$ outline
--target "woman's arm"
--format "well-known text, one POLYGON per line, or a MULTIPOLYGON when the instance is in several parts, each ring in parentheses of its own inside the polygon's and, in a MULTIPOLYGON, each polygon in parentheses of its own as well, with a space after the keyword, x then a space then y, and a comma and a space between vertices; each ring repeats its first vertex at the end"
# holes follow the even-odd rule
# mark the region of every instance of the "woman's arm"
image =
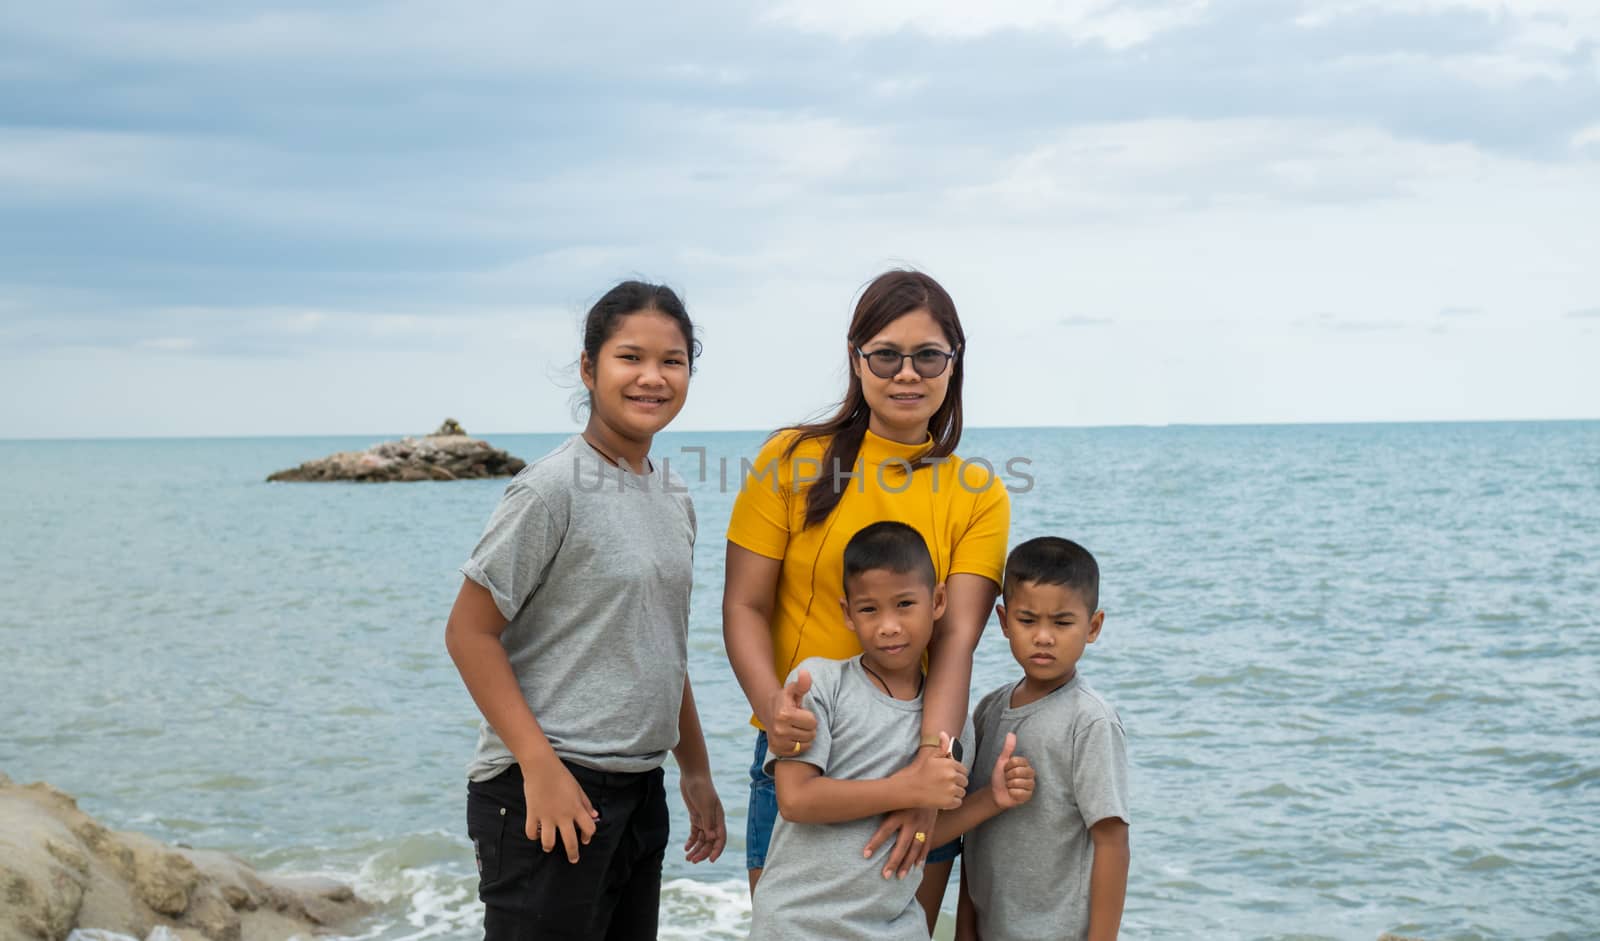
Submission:
POLYGON ((954 573, 946 581, 946 610, 936 624, 929 648, 929 673, 926 684, 922 730, 925 736, 936 736, 941 730, 955 737, 960 734, 967 716, 973 656, 999 592, 999 586, 987 577, 968 573, 954 573))
POLYGON ((679 719, 679 743, 672 751, 680 772, 680 791, 690 818, 690 833, 685 844, 686 860, 692 864, 707 860, 715 862, 724 849, 727 835, 723 809, 713 783, 707 751, 690 682, 686 675, 679 719))
POLYGON ((753 552, 731 542, 727 542, 723 604, 723 629, 725 646, 730 664, 759 722, 767 731, 769 743, 775 752, 786 755, 803 752, 814 738, 815 716, 798 704, 803 691, 789 690, 788 695, 775 675, 770 627, 782 562, 753 552))
POLYGON ((587 845, 594 832, 597 815, 584 792, 555 753, 523 695, 500 639, 507 623, 487 589, 465 578, 448 620, 445 635, 446 647, 470 694, 483 716, 509 749, 522 770, 527 807, 526 830, 529 840, 540 840, 546 853, 553 850, 559 836, 570 862, 578 862, 580 842, 587 845))

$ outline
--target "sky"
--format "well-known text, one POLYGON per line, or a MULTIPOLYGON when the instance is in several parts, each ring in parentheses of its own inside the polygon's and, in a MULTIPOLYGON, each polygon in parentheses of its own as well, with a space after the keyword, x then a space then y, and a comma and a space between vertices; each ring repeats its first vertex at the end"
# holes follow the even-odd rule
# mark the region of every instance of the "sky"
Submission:
POLYGON ((99 2, 0 5, 0 438, 420 433, 452 415, 476 434, 572 429, 579 322, 588 305, 620 278, 641 277, 677 287, 700 326, 705 351, 675 430, 768 429, 816 415, 843 392, 846 326, 859 288, 888 266, 925 269, 953 294, 968 334, 966 420, 973 426, 1600 418, 1600 3, 1595 0, 1141 0, 809 0, 774 3, 99 2))

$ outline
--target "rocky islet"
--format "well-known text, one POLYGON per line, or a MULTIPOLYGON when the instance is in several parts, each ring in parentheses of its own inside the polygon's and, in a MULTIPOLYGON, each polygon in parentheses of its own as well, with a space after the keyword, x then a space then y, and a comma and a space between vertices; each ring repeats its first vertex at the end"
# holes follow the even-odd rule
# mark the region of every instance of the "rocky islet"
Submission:
POLYGON ((366 483, 443 481, 514 476, 526 466, 524 461, 482 440, 469 436, 455 419, 446 419, 433 434, 384 442, 363 451, 346 451, 303 463, 297 467, 278 471, 268 476, 268 482, 361 482, 366 483))

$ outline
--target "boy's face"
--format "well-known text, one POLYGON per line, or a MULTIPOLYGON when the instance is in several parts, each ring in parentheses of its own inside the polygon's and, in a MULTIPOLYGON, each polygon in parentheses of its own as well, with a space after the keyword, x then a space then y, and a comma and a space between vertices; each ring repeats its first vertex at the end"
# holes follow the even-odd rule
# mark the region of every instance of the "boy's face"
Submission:
POLYGON ((1071 678, 1086 646, 1096 640, 1103 624, 1104 611, 1090 611, 1081 593, 1073 587, 1023 582, 1015 585, 1007 602, 996 606, 996 611, 1014 657, 1023 668, 1028 679, 1036 686, 1052 686, 1071 678))
POLYGON ((934 623, 944 611, 944 588, 942 584, 930 587, 922 576, 914 573, 902 574, 882 569, 863 572, 845 581, 846 597, 841 601, 846 620, 858 637, 868 664, 881 672, 904 673, 921 669, 921 659, 931 637, 934 623))

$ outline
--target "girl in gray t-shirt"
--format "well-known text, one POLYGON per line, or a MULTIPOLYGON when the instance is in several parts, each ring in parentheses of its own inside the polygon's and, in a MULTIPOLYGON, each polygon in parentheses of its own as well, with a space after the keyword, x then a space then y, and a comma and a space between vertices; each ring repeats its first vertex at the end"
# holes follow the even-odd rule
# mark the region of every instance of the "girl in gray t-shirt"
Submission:
POLYGON ((683 406, 697 345, 692 324, 674 292, 661 286, 626 281, 603 296, 586 317, 580 372, 588 393, 589 419, 586 429, 530 465, 511 482, 472 555, 446 631, 448 649, 484 720, 468 775, 468 831, 476 852, 488 941, 548 936, 655 939, 668 819, 661 766, 669 750, 678 762, 691 828, 685 851, 689 862, 718 858, 727 835, 686 670, 686 637, 696 521, 684 482, 648 461, 649 445, 683 406))

